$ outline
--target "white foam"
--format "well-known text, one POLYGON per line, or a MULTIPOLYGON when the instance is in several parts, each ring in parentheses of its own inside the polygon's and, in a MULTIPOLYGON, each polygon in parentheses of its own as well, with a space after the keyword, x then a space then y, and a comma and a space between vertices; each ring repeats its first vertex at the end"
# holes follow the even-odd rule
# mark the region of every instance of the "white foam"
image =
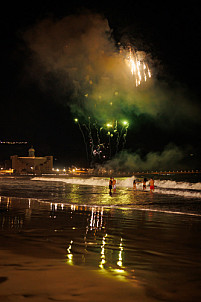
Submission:
MULTIPOLYGON (((155 192, 162 194, 171 195, 176 195, 191 198, 201 198, 201 182, 196 183, 184 182, 178 182, 170 180, 155 180, 155 185, 156 187, 155 192)), ((109 182, 109 178, 95 177, 83 178, 85 177, 63 178, 39 177, 35 177, 31 180, 40 181, 46 181, 63 182, 68 184, 72 184, 92 186, 108 186, 109 182)), ((132 188, 133 186, 133 181, 135 178, 133 175, 132 177, 122 178, 117 178, 117 187, 132 188)), ((138 188, 142 189, 142 184, 137 183, 137 190, 138 188)), ((148 186, 148 181, 147 184, 148 186)))
POLYGON ((156 191, 155 192, 162 194, 175 195, 181 196, 184 197, 197 198, 201 198, 201 192, 186 191, 182 190, 167 190, 158 188, 154 190, 156 191))
MULTIPOLYGON (((69 184, 87 185, 90 186, 108 186, 109 182, 109 178, 94 177, 86 178, 77 177, 73 178, 55 178, 39 177, 35 177, 31 179, 37 181, 46 181, 63 182, 69 184)), ((124 179, 119 178, 115 179, 117 180, 117 185, 120 187, 132 187, 133 185, 133 177, 129 178, 122 178, 124 179)))
POLYGON ((179 182, 168 180, 156 180, 155 183, 156 186, 162 188, 171 188, 178 189, 195 190, 201 190, 201 184, 200 182, 196 183, 183 182, 179 182))

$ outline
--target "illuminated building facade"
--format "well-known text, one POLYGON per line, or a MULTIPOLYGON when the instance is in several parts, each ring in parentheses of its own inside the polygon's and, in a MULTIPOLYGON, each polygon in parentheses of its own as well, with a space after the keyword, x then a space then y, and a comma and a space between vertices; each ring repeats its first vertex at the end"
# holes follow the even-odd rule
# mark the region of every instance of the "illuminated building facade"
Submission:
POLYGON ((29 156, 27 157, 20 157, 16 155, 11 156, 12 165, 12 169, 13 169, 15 173, 20 174, 28 174, 26 173, 37 174, 48 173, 52 172, 53 164, 53 156, 37 157, 35 157, 35 151, 32 146, 29 150, 29 156))

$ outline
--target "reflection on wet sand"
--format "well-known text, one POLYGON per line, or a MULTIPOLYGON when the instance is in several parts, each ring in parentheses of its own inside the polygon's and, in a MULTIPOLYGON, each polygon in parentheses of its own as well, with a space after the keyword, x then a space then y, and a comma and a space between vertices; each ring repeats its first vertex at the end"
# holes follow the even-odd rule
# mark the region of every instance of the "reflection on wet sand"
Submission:
POLYGON ((106 240, 105 242, 107 235, 107 234, 103 237, 102 241, 101 250, 101 261, 99 265, 100 268, 103 269, 104 269, 104 265, 106 261, 105 258, 105 248, 106 240))
MULTIPOLYGON (((12 216, 8 215, 3 215, 3 211, 1 214, 1 229, 7 229, 5 228, 12 229, 19 229, 23 227, 24 219, 24 218, 19 215, 12 216)), ((8 212, 12 202, 11 198, 7 197, 6 198, 0 197, 0 204, 3 205, 4 205, 4 210, 6 210, 6 214, 8 212)), ((25 213, 27 217, 29 216, 29 212, 27 208, 25 213)))
MULTIPOLYGON (((68 270, 70 265, 71 269, 80 267, 94 270, 104 276, 115 278, 133 286, 144 289, 143 296, 138 301, 148 301, 147 294, 151 300, 159 301, 163 300, 170 301, 190 301, 191 296, 196 302, 201 298, 200 289, 201 272, 200 255, 201 244, 199 240, 201 222, 199 217, 157 213, 153 211, 140 211, 128 209, 108 208, 103 206, 69 205, 62 203, 50 203, 33 199, 25 199, 0 197, 0 226, 1 244, 0 253, 2 271, 1 276, 12 278, 13 271, 9 273, 2 260, 14 270, 14 276, 19 277, 16 271, 16 265, 22 265, 23 269, 33 271, 37 265, 37 270, 46 270, 39 265, 45 260, 48 267, 48 274, 53 277, 55 260, 59 262, 62 267, 57 269, 57 274, 64 269, 68 270), (13 258, 5 258, 3 252, 8 250, 13 258), (24 262, 25 257, 33 259, 28 266, 24 262), (16 263, 12 264, 14 259, 21 259, 16 263)), ((127 301, 132 300, 127 296, 127 301)), ((6 284, 7 280, 1 284, 6 284)), ((79 288, 80 284, 75 284, 79 288)))
POLYGON ((71 265, 73 264, 73 254, 71 253, 72 243, 73 245, 73 240, 71 240, 69 245, 67 249, 67 263, 71 265))
MULTIPOLYGON (((106 222, 104 222, 105 216, 104 207, 81 207, 81 211, 87 211, 88 213, 87 223, 85 227, 85 231, 83 241, 84 247, 83 245, 84 250, 80 261, 86 264, 86 255, 92 252, 96 254, 100 253, 100 261, 98 267, 102 270, 107 270, 108 273, 114 273, 117 275, 125 276, 125 270, 123 264, 123 238, 120 239, 119 247, 114 245, 114 249, 119 249, 118 255, 111 247, 112 236, 108 237, 108 233, 105 233, 107 228, 106 222), (111 262, 113 263, 113 267, 110 266, 111 262), (111 257, 111 249, 112 251, 112 260, 111 257), (100 232, 100 235, 97 233, 100 232), (115 264, 116 262, 116 268, 115 264)), ((67 263, 72 265, 73 264, 79 264, 78 258, 73 261, 74 255, 76 259, 76 246, 74 249, 74 245, 77 246, 79 245, 79 254, 82 253, 82 244, 72 239, 69 244, 67 248, 67 263)), ((71 219, 73 212, 80 210, 80 207, 78 206, 72 205, 70 206, 71 212, 71 219)), ((55 211, 55 209, 58 209, 58 205, 53 207, 51 206, 51 210, 55 211)), ((55 217, 55 213, 51 216, 55 217)), ((74 229, 74 227, 71 228, 74 229)))
MULTIPOLYGON (((23 199, 23 205, 19 199, 3 198, 2 196, 1 201, 1 207, 6 206, 6 210, 11 210, 17 206, 19 206, 16 216, 13 216, 12 212, 7 211, 5 217, 3 214, 1 224, 3 229, 11 229, 15 228, 16 231, 20 229, 24 230, 26 233, 26 224, 24 227, 24 224, 30 223, 31 218, 36 219, 35 209, 41 206, 47 208, 49 207, 49 213, 48 215, 49 219, 61 219, 57 216, 64 212, 66 221, 70 222, 67 228, 70 232, 68 236, 68 242, 66 248, 67 253, 66 256, 66 263, 72 265, 82 265, 84 264, 98 268, 105 272, 124 278, 124 277, 130 275, 126 271, 127 267, 123 266, 123 238, 118 235, 112 236, 111 234, 107 239, 107 225, 111 217, 111 212, 107 208, 94 206, 92 207, 73 205, 66 205, 62 203, 47 203, 41 202, 31 199, 23 199), (84 217, 84 221, 81 229, 83 234, 77 238, 73 231, 80 228, 80 222, 77 218, 78 213, 84 217), (24 211, 21 210, 21 207, 25 207, 24 211)), ((54 232, 61 233, 58 227, 58 230, 54 228, 54 232)), ((38 226, 40 229, 41 221, 38 226)), ((64 235, 64 240, 66 239, 64 235)))

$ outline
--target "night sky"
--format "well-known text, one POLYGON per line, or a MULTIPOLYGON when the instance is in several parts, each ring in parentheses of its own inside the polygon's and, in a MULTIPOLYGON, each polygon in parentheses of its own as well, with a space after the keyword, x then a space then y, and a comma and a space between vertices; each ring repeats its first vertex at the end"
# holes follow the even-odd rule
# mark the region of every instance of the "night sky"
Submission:
MULTIPOLYGON (((103 1, 99 4, 94 1, 83 1, 79 0, 70 4, 66 1, 44 1, 31 3, 22 1, 16 4, 6 3, 2 9, 1 22, 1 101, 0 105, 1 115, 0 141, 27 141, 28 145, 0 145, 0 161, 7 159, 13 154, 26 155, 29 147, 33 145, 36 150, 36 156, 54 155, 55 161, 54 165, 62 167, 72 165, 88 166, 83 138, 78 126, 73 120, 76 116, 72 109, 74 101, 79 112, 79 103, 76 98, 70 77, 62 67, 63 61, 58 61, 59 72, 47 65, 46 59, 53 58, 53 51, 60 42, 59 34, 65 35, 64 25, 57 28, 54 24, 72 15, 68 20, 74 20, 74 16, 91 14, 95 20, 100 14, 100 27, 103 20, 107 20, 110 31, 110 38, 113 44, 123 43, 133 45, 138 49, 150 54, 150 58, 154 86, 147 92, 143 90, 143 96, 149 98, 150 102, 134 108, 130 106, 124 110, 129 119, 129 126, 123 153, 117 156, 113 164, 119 165, 120 161, 127 167, 133 162, 144 168, 154 168, 154 161, 157 169, 170 168, 178 168, 201 169, 201 87, 200 83, 201 65, 200 55, 201 51, 201 24, 198 6, 190 2, 175 6, 171 2, 156 4, 150 1, 127 1, 117 4, 103 1), (38 26, 41 36, 35 32, 36 24, 43 24, 43 20, 51 20, 52 29, 48 29, 41 34, 42 25, 38 26), (42 53, 47 44, 51 47, 51 54, 42 53), (50 33, 55 40, 51 41, 45 38, 50 33), (33 51, 40 53, 40 64, 33 51)), ((68 37, 74 38, 67 23, 68 29, 68 37)), ((89 40, 89 49, 94 47, 89 40)))

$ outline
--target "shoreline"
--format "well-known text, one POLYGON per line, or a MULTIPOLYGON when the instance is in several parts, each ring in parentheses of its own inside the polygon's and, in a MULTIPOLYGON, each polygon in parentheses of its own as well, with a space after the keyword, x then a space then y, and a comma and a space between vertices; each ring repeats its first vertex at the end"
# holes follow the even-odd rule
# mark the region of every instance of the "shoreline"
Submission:
POLYGON ((201 171, 197 170, 188 171, 186 170, 184 171, 162 171, 132 172, 114 172, 116 171, 104 173, 99 172, 93 173, 58 173, 38 174, 27 174, 3 173, 2 174, 0 170, 0 178, 21 178, 46 177, 81 177, 85 178, 94 177, 103 177, 108 178, 112 176, 110 175, 114 175, 116 177, 129 177, 143 175, 159 175, 164 176, 173 175, 188 174, 186 175, 193 174, 201 174, 201 171))
MULTIPOLYGON (((114 205, 108 206, 110 205, 93 205, 74 203, 69 203, 49 201, 39 199, 35 198, 20 197, 12 196, 6 196, 0 195, 0 203, 2 198, 9 199, 19 200, 25 201, 29 200, 29 202, 34 201, 32 202, 37 202, 42 204, 51 205, 56 205, 57 208, 59 204, 64 210, 64 207, 75 207, 80 208, 84 207, 89 209, 94 208, 100 209, 102 208, 106 210, 110 210, 114 209, 114 205)), ((116 211, 117 210, 123 210, 142 212, 151 212, 160 214, 188 216, 197 217, 201 217, 201 214, 198 213, 182 212, 166 210, 156 209, 152 208, 126 207, 122 205, 115 206, 116 211)))

